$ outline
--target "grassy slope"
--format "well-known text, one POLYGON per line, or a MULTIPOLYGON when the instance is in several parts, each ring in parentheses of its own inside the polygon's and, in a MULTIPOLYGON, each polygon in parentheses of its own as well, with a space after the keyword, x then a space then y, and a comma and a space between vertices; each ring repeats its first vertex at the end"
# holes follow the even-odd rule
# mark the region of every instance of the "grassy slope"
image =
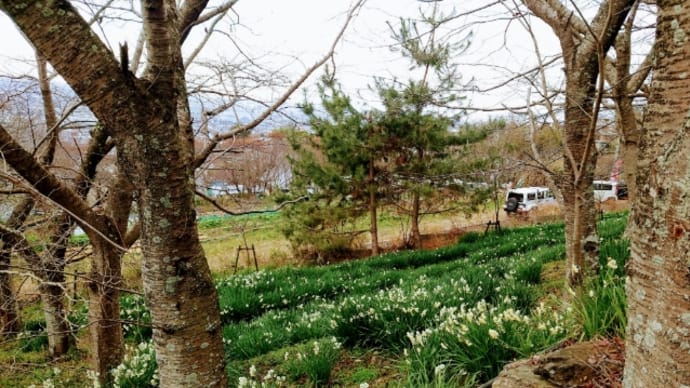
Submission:
MULTIPOLYGON (((287 376, 291 385, 298 386, 310 380, 293 362, 285 361, 285 354, 308 353, 311 343, 335 336, 344 344, 334 361, 331 383, 343 386, 357 386, 361 383, 417 386, 429 384, 456 385, 465 380, 458 371, 469 370, 479 380, 487 380, 508 360, 536 351, 568 336, 581 335, 578 327, 568 327, 549 335, 535 329, 539 301, 550 300, 540 285, 542 266, 563 256, 563 225, 555 224, 508 230, 503 236, 468 234, 460 244, 433 251, 391 253, 380 257, 325 267, 284 268, 229 277, 219 281, 229 373, 234 383, 243 375, 250 379, 249 366, 255 364, 261 376, 271 369, 287 376), (472 346, 449 342, 437 330, 450 315, 470 327, 468 335, 475 335, 472 346), (535 320, 524 325, 509 320, 497 327, 490 322, 506 318, 506 311, 516 311, 535 320), (425 333, 428 346, 413 348, 408 333, 425 333), (467 318, 468 311, 475 315, 488 314, 489 324, 482 324, 467 318), (505 346, 501 347, 488 340, 490 330, 498 331, 505 346), (433 372, 443 362, 449 366, 442 375, 433 372), (484 313, 474 308, 487 302, 484 313), (447 362, 454 360, 466 363, 454 366, 447 362)), ((3 345, 0 386, 25 386, 31 383, 38 384, 53 374, 50 368, 35 368, 46 359, 43 351, 17 350, 15 343, 3 345)), ((627 245, 619 240, 625 225, 625 219, 619 215, 608 217, 602 229, 602 258, 611 256, 622 262, 627 255, 627 245)), ((84 354, 74 353, 67 360, 51 364, 62 369, 57 379, 69 386, 80 386, 85 370, 84 354)), ((557 276, 546 285, 550 290, 559 289, 557 276)), ((559 323, 545 320, 551 326, 559 323)))

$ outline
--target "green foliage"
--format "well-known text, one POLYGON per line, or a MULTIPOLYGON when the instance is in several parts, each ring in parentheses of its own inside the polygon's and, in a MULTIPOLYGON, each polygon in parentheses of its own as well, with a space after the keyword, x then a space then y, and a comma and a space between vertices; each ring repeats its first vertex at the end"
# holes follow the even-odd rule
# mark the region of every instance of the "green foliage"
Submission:
POLYGON ((615 259, 609 259, 608 266, 604 267, 598 276, 588 280, 583 288, 576 293, 573 305, 573 313, 583 340, 587 340, 599 337, 608 337, 612 336, 625 337, 627 319, 626 308, 625 277, 616 274, 617 265, 615 259))
POLYGON ((294 253, 304 261, 313 263, 322 264, 331 259, 348 256, 351 252, 352 241, 358 234, 353 220, 360 211, 350 203, 343 201, 321 199, 314 199, 296 204, 283 212, 283 217, 286 222, 281 222, 281 232, 290 242, 294 253))
POLYGON ((226 223, 227 219, 226 217, 215 215, 211 215, 203 217, 198 220, 198 227, 201 229, 210 229, 217 228, 222 226, 226 223))
POLYGON ((45 321, 41 319, 29 320, 23 323, 23 331, 19 333, 18 337, 19 341, 19 345, 23 352, 36 352, 45 349, 48 345, 48 338, 45 332, 46 326, 45 321))
POLYGON ((123 322, 123 335, 127 338, 134 339, 137 343, 142 342, 150 339, 152 335, 151 320, 151 315, 149 310, 145 303, 144 297, 139 295, 131 294, 120 297, 120 318, 123 322))
MULTIPOLYGON (((39 386, 44 387, 80 387, 89 386, 98 387, 96 375, 92 370, 76 370, 76 371, 69 367, 63 368, 57 367, 53 367, 45 371, 35 370, 36 376, 42 381, 39 386), (91 381, 89 385, 85 380, 84 377, 91 381)), ((29 388, 34 387, 38 387, 34 384, 30 384, 29 388)))
POLYGON ((112 370, 113 386, 117 388, 133 388, 158 387, 159 383, 158 368, 155 356, 154 344, 150 341, 140 343, 134 348, 128 348, 124 359, 122 363, 112 370))
POLYGON ((504 129, 506 125, 505 119, 498 119, 490 118, 488 121, 476 124, 466 123, 459 127, 457 131, 451 136, 449 136, 447 140, 449 145, 466 146, 483 141, 493 132, 504 129))
POLYGON ((505 364, 520 356, 525 356, 563 340, 566 336, 562 317, 549 315, 541 306, 530 316, 505 305, 492 305, 480 302, 471 308, 448 308, 440 311, 433 326, 424 330, 408 333, 408 339, 412 346, 408 353, 412 379, 421 383, 447 379, 451 376, 469 376, 484 381, 496 375, 505 364))
POLYGON ((379 132, 367 117, 352 106, 348 97, 343 94, 334 80, 326 74, 319 86, 321 105, 325 111, 319 111, 308 101, 301 107, 308 116, 313 136, 294 133, 288 136, 297 157, 291 161, 293 171, 292 192, 300 197, 309 194, 309 199, 296 204, 283 213, 288 221, 282 231, 291 244, 296 254, 311 260, 324 261, 348 250, 357 232, 353 227, 354 219, 367 210, 371 211, 379 205, 370 203, 370 193, 380 196, 379 187, 383 185, 376 162, 382 158, 381 149, 384 143, 379 132))
POLYGON ((89 236, 83 235, 71 235, 69 241, 71 246, 77 246, 81 247, 90 244, 90 241, 88 237, 89 236))
POLYGON ((85 303, 79 303, 76 307, 71 310, 68 315, 68 320, 72 326, 72 327, 77 328, 85 327, 88 323, 88 305, 85 303))
POLYGON ((573 312, 581 338, 586 340, 598 337, 617 336, 625 338, 627 319, 626 311, 627 303, 625 288, 625 270, 624 266, 630 254, 628 240, 619 239, 624 229, 619 226, 624 224, 626 218, 622 218, 603 223, 600 227, 606 237, 600 248, 600 272, 598 276, 588 279, 584 287, 577 291, 573 303, 573 312))
POLYGON ((460 236, 458 240, 458 243, 472 243, 481 239, 482 238, 482 234, 478 232, 470 231, 469 231, 460 236))

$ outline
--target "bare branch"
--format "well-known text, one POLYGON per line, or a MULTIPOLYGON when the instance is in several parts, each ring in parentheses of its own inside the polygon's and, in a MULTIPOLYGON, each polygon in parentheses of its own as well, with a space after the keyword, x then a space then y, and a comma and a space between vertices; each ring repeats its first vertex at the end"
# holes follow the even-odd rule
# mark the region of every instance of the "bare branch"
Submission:
POLYGON ((297 198, 293 200, 285 201, 280 204, 274 209, 260 210, 256 210, 239 212, 235 212, 228 209, 224 207, 214 199, 197 190, 194 193, 208 202, 221 211, 227 214, 236 216, 240 215, 257 214, 268 213, 272 213, 277 211, 288 205, 294 204, 308 199, 308 196, 302 196, 297 198))
POLYGON ((353 19, 366 0, 358 0, 348 13, 345 22, 333 41, 329 50, 324 56, 313 65, 305 71, 305 73, 288 88, 270 107, 249 123, 238 127, 225 133, 216 135, 208 145, 197 155, 194 166, 199 167, 210 154, 219 142, 255 128, 271 115, 275 111, 319 68, 327 62, 334 56, 336 47, 341 40, 346 30, 353 19))

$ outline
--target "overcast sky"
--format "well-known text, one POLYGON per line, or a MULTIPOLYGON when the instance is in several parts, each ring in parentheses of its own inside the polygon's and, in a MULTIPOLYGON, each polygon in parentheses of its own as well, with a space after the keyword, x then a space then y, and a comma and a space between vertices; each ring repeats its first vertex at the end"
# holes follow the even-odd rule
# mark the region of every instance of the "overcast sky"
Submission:
MULTIPOLYGON (((279 69, 293 80, 307 67, 313 64, 328 48, 342 23, 352 0, 241 0, 234 6, 234 14, 216 27, 229 34, 217 34, 203 52, 202 60, 214 60, 236 56, 238 48, 267 67, 279 69)), ((368 85, 373 85, 373 76, 394 77, 404 80, 414 75, 409 72, 409 61, 389 49, 393 42, 387 22, 396 23, 399 17, 417 17, 419 8, 429 8, 429 4, 414 0, 368 0, 347 32, 344 40, 337 48, 336 62, 337 76, 348 93, 361 100, 361 104, 375 104, 375 97, 366 92, 368 85)), ((458 38, 472 32, 472 43, 466 53, 456 58, 465 81, 474 79, 478 89, 485 89, 505 81, 517 72, 533 67, 537 63, 532 43, 517 21, 511 20, 509 11, 500 3, 479 13, 458 18, 452 25, 458 32, 458 38)), ((0 46, 0 73, 18 72, 21 61, 33 58, 31 50, 9 20, 3 14, 0 18, 0 33, 4 37, 0 46)), ((468 93, 468 104, 481 108, 498 108, 504 105, 518 105, 525 102, 526 90, 515 83, 490 92, 468 93)), ((138 26, 119 21, 106 30, 107 42, 113 47, 127 40, 131 48, 135 46, 138 26)), ((551 29, 538 21, 534 21, 543 55, 553 55, 559 50, 551 29)), ((446 12, 462 13, 494 2, 488 1, 446 1, 440 3, 446 12)), ((305 86, 313 96, 315 82, 321 72, 305 86)), ((185 51, 190 52, 194 44, 188 44, 185 51)), ((197 29, 197 37, 201 35, 203 29, 197 29)), ((302 92, 296 97, 301 100, 302 92)))
MULTIPOLYGON (((241 39, 247 46, 258 54, 266 48, 276 53, 294 53, 299 56, 304 66, 311 65, 326 49, 342 23, 343 15, 350 4, 350 0, 295 0, 291 1, 240 1, 236 8, 242 24, 249 28, 237 30, 241 39)), ((361 92, 360 96, 367 102, 375 103, 373 96, 367 92, 367 86, 373 84, 373 76, 394 77, 404 80, 414 75, 409 72, 409 61, 389 48, 394 44, 387 22, 395 24, 400 17, 419 18, 419 8, 429 9, 430 4, 414 0, 368 0, 364 8, 348 31, 344 42, 338 46, 336 59, 337 75, 343 86, 354 94, 361 92)), ((516 21, 510 21, 510 14, 504 6, 497 4, 479 13, 459 18, 448 26, 457 30, 457 39, 472 33, 472 42, 467 52, 456 58, 465 81, 475 80, 474 84, 481 90, 502 83, 516 72, 532 68, 537 63, 532 43, 525 31, 516 21)), ((472 93, 467 102, 480 107, 493 108, 524 103, 526 91, 514 85, 489 93, 472 93)), ((539 34, 539 43, 543 55, 555 55, 559 48, 550 29, 538 20, 533 23, 539 34)), ((453 12, 460 14, 472 9, 478 9, 494 1, 445 1, 440 3, 445 14, 453 12)), ((293 66, 293 72, 301 67, 293 66)))

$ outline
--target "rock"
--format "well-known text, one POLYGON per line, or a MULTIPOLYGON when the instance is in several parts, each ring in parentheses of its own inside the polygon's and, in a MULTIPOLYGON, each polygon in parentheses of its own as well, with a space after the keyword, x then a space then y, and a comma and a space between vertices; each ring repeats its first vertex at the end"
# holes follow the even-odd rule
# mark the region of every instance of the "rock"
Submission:
POLYGON ((497 388, 537 388, 602 386, 613 387, 620 386, 620 382, 624 363, 623 341, 618 339, 579 343, 525 360, 515 362, 506 366, 493 382, 492 387, 497 388))
POLYGON ((551 388, 557 387, 541 377, 541 376, 534 374, 533 370, 535 366, 532 359, 514 362, 506 366, 494 381, 491 386, 493 388, 551 388))

